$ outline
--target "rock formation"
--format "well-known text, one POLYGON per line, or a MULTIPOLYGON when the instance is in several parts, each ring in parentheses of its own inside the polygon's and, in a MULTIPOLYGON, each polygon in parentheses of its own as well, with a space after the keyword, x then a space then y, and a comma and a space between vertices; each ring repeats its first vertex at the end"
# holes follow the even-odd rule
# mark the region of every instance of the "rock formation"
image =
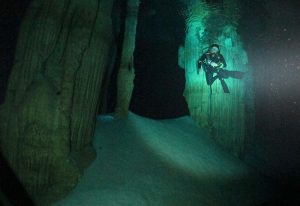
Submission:
POLYGON ((0 109, 0 136, 2 152, 23 184, 37 204, 48 202, 61 197, 75 187, 82 173, 82 169, 88 165, 95 155, 91 142, 94 131, 98 99, 107 62, 110 57, 108 54, 112 44, 111 12, 113 1, 109 0, 88 0, 84 1, 74 0, 33 0, 31 4, 21 27, 16 51, 14 64, 10 78, 5 102, 0 109))
POLYGON ((181 54, 184 58, 180 60, 184 63, 186 71, 186 86, 184 95, 188 103, 191 115, 200 126, 205 128, 217 142, 237 156, 242 156, 249 137, 253 131, 254 120, 253 115, 253 93, 252 91, 250 69, 247 65, 247 55, 236 29, 239 15, 237 1, 231 0, 225 1, 215 1, 209 4, 206 2, 190 1, 187 16, 187 33, 184 51, 181 50, 181 54), (248 73, 243 80, 231 79, 225 79, 228 85, 231 93, 227 94, 223 92, 220 82, 217 80, 212 86, 212 92, 206 83, 204 70, 201 70, 198 76, 196 72, 197 61, 201 54, 205 52, 210 44, 217 43, 221 46, 221 52, 225 58, 228 70, 232 70, 247 71, 248 73))
POLYGON ((127 4, 127 8, 125 24, 123 44, 121 58, 120 66, 118 74, 117 83, 117 100, 115 114, 116 116, 121 117, 126 116, 128 113, 129 106, 133 89, 134 73, 134 58, 133 53, 135 48, 135 44, 136 30, 138 13, 139 5, 139 0, 128 0, 127 4))

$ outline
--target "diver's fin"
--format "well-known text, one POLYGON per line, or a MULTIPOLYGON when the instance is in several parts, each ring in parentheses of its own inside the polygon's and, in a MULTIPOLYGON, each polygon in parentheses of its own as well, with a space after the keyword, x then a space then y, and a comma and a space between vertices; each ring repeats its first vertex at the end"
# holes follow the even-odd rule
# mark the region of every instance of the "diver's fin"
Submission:
POLYGON ((220 80, 224 93, 230 93, 229 89, 224 79, 220 78, 220 80))
POLYGON ((236 79, 243 79, 245 72, 237 71, 228 71, 229 76, 236 79))

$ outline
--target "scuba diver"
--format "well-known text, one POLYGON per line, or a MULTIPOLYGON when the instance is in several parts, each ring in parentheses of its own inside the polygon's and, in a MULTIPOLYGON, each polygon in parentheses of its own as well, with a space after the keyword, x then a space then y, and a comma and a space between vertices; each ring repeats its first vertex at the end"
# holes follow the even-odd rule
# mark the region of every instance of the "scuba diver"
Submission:
POLYGON ((231 71, 224 69, 227 65, 225 60, 223 56, 220 52, 220 48, 218 44, 213 44, 209 47, 208 51, 201 56, 198 61, 197 69, 197 73, 198 75, 202 65, 205 72, 207 85, 211 86, 217 78, 218 79, 219 79, 221 83, 224 93, 230 93, 227 85, 224 79, 231 77, 231 78, 242 79, 244 75, 244 72, 236 71, 231 71))

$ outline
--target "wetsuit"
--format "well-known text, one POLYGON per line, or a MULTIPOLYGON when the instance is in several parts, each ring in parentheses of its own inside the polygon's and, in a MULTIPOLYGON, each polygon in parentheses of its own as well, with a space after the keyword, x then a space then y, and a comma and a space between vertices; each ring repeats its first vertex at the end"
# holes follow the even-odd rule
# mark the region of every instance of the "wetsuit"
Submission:
MULTIPOLYGON (((222 54, 218 53, 205 52, 199 59, 198 62, 198 71, 200 70, 202 65, 205 72, 206 77, 206 81, 209 86, 213 84, 216 79, 218 79, 223 83, 225 84, 224 79, 228 78, 229 77, 240 79, 242 79, 244 73, 239 71, 231 71, 224 69, 227 65, 225 60, 222 54)), ((228 91, 223 90, 227 93, 229 93, 229 89, 228 91)))

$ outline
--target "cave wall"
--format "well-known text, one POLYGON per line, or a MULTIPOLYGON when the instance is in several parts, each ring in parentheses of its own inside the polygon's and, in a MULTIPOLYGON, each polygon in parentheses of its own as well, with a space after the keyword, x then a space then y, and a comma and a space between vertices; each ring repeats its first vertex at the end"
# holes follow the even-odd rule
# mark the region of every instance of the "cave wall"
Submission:
POLYGON ((239 6, 236 0, 228 0, 213 5, 205 2, 193 1, 189 1, 189 8, 187 12, 187 32, 185 46, 181 50, 179 57, 185 66, 186 85, 184 95, 188 103, 190 112, 193 119, 202 127, 206 129, 217 142, 233 154, 240 157, 243 155, 245 147, 253 132, 254 128, 254 110, 252 86, 251 68, 247 65, 248 61, 247 54, 244 49, 243 45, 237 32, 237 28, 239 17, 239 6), (210 91, 210 87, 206 84, 205 73, 202 69, 197 76, 197 61, 202 53, 206 51, 208 46, 213 43, 218 43, 221 47, 221 51, 227 63, 227 70, 247 71, 247 74, 243 80, 232 79, 230 78, 225 80, 230 90, 230 94, 225 94, 218 79, 212 86, 212 94, 210 91))
POLYGON ((109 58, 109 50, 112 44, 111 12, 113 1, 109 0, 89 0, 85 1, 73 0, 58 0, 48 1, 34 0, 29 7, 20 30, 12 72, 9 81, 5 103, 0 108, 0 131, 1 149, 3 154, 23 184, 37 204, 45 204, 63 196, 76 185, 84 167, 88 165, 95 156, 91 143, 94 131, 97 105, 103 75, 109 58))

